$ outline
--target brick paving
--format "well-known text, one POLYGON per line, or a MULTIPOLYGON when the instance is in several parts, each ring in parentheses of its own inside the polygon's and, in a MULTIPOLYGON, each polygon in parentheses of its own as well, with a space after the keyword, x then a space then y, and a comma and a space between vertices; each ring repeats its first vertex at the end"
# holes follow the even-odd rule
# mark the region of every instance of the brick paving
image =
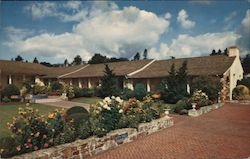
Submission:
POLYGON ((190 117, 186 116, 172 115, 175 122, 174 126, 142 138, 138 139, 133 142, 122 145, 120 147, 107 151, 91 158, 98 159, 244 159, 250 157, 250 105, 230 104, 226 104, 221 108, 198 117, 190 117))

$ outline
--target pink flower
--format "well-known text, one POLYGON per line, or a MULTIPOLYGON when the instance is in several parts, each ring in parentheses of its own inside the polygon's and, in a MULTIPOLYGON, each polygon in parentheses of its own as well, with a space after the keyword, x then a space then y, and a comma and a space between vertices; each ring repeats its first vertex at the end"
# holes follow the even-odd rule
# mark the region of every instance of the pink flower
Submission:
POLYGON ((35 145, 34 150, 38 150, 38 147, 36 146, 35 145))
POLYGON ((20 145, 16 147, 17 151, 20 151, 21 150, 21 146, 20 145))
POLYGON ((33 136, 35 137, 39 137, 40 132, 38 132, 33 136))
POLYGON ((47 135, 45 133, 43 136, 43 139, 47 138, 47 135))
POLYGON ((50 145, 47 143, 45 143, 44 146, 46 148, 50 145))

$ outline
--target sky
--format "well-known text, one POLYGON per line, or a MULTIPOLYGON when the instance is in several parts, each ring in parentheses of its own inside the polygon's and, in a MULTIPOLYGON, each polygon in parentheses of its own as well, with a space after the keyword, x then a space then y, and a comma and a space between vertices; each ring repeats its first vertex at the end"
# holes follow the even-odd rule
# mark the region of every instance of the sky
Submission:
POLYGON ((95 53, 100 53, 109 57, 125 57, 131 59, 138 52, 142 53, 146 48, 148 51, 148 58, 161 59, 168 59, 172 56, 177 58, 203 56, 209 55, 213 49, 222 51, 226 48, 232 46, 237 46, 240 50, 240 54, 242 57, 250 52, 250 0, 230 0, 216 1, 202 0, 198 1, 190 0, 188 1, 175 1, 0 1, 0 59, 10 60, 20 54, 25 60, 32 61, 36 57, 40 62, 44 61, 52 63, 63 63, 66 58, 70 63, 76 55, 80 55, 84 61, 88 61, 95 53))

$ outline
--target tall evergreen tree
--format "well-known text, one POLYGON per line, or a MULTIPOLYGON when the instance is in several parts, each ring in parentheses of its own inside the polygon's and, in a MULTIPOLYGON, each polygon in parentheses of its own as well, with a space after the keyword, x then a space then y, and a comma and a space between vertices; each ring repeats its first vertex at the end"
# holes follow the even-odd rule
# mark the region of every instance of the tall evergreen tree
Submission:
POLYGON ((223 52, 219 49, 217 53, 219 55, 223 54, 221 53, 223 52))
POLYGON ((78 55, 74 58, 73 63, 73 64, 78 65, 82 64, 82 59, 80 55, 78 55))
POLYGON ((69 64, 67 59, 65 59, 64 62, 64 66, 68 66, 68 64, 69 64))
POLYGON ((216 51, 213 49, 211 54, 209 55, 212 56, 216 55, 216 51))
POLYGON ((140 53, 138 51, 134 57, 135 62, 136 60, 140 60, 140 53))
POLYGON ((117 80, 115 75, 112 70, 111 70, 107 64, 105 66, 104 76, 101 78, 101 82, 100 95, 102 97, 106 97, 114 95, 117 95, 117 89, 118 91, 117 84, 117 80))
POLYGON ((184 61, 182 64, 182 65, 179 69, 176 76, 177 78, 178 83, 177 92, 181 93, 180 94, 180 95, 185 96, 187 95, 187 87, 188 81, 187 66, 187 61, 184 61))
POLYGON ((23 59, 19 54, 15 59, 15 61, 23 61, 23 59))
POLYGON ((98 53, 94 54, 94 56, 87 62, 90 64, 96 64, 109 62, 109 59, 105 56, 102 55, 98 53))
POLYGON ((39 62, 36 57, 35 57, 33 61, 33 63, 39 63, 39 62))
POLYGON ((148 53, 147 49, 145 49, 143 55, 143 59, 147 59, 148 58, 147 55, 148 57, 148 53))
POLYGON ((223 55, 229 56, 228 55, 228 49, 226 48, 223 53, 223 55))

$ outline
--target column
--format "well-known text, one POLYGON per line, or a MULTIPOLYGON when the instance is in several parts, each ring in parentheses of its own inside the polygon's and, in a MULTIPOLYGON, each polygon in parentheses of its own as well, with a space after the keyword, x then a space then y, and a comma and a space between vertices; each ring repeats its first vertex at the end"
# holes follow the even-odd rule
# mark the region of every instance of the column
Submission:
POLYGON ((78 79, 78 82, 79 88, 82 88, 81 79, 78 79))
POLYGON ((12 84, 12 77, 13 76, 9 75, 8 84, 12 84))
POLYGON ((186 89, 187 87, 187 93, 190 94, 190 87, 188 83, 186 89))
POLYGON ((89 77, 88 80, 88 88, 89 88, 93 87, 91 85, 91 81, 89 77))
POLYGON ((72 80, 70 78, 70 86, 72 86, 72 80))
POLYGON ((150 79, 147 79, 147 92, 150 92, 150 79))

